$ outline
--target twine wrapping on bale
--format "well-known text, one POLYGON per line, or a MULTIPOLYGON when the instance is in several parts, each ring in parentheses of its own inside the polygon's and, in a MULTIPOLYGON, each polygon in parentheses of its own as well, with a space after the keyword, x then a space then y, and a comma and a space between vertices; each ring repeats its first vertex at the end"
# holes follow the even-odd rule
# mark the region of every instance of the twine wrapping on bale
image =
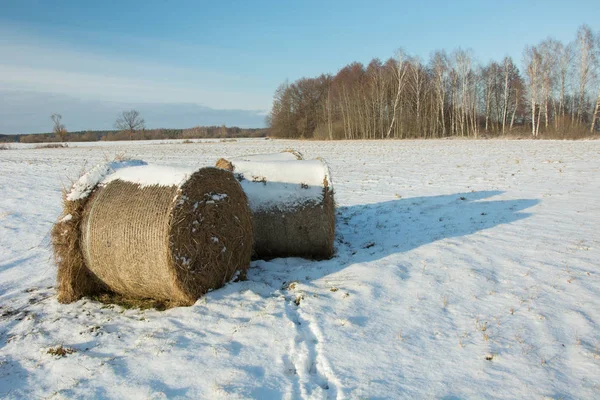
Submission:
POLYGON ((121 168, 143 165, 147 164, 140 160, 127 160, 110 162, 96 165, 83 175, 73 185, 70 192, 63 190, 63 213, 60 219, 52 228, 51 235, 55 261, 58 267, 57 275, 58 293, 58 300, 62 303, 69 303, 77 300, 86 295, 94 295, 106 291, 106 287, 86 268, 81 249, 80 234, 80 227, 84 208, 89 194, 106 176, 121 168))
MULTIPOLYGON (((147 298, 167 302, 171 305, 191 305, 203 294, 224 284, 247 270, 252 252, 252 222, 247 198, 233 174, 216 168, 204 168, 197 171, 148 166, 122 169, 107 177, 92 193, 84 204, 77 239, 84 265, 79 268, 90 276, 66 285, 59 280, 59 300, 66 302, 75 300, 82 296, 107 290, 129 298, 147 298), (63 295, 63 287, 75 287, 75 295, 63 295)), ((59 277, 63 266, 59 262, 59 277)))
POLYGON ((248 197, 253 216, 254 244, 254 257, 261 258, 288 257, 293 256, 317 259, 331 258, 334 253, 335 225, 335 207, 333 187, 328 167, 323 160, 271 161, 259 161, 227 160, 222 159, 217 162, 218 166, 230 166, 248 197))

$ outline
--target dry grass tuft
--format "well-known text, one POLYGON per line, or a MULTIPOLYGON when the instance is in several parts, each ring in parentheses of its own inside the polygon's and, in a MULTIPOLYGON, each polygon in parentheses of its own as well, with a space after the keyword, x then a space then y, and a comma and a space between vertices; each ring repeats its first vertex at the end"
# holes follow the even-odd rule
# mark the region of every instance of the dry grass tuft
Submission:
POLYGON ((152 299, 142 299, 126 297, 118 294, 106 292, 96 295, 90 297, 91 300, 106 304, 117 305, 125 309, 137 309, 141 310, 154 309, 161 311, 177 306, 179 304, 168 301, 163 301, 152 299))
POLYGON ((304 157, 302 153, 294 149, 288 148, 282 151, 284 152, 293 154, 296 158, 298 160, 304 160, 304 157))
POLYGON ((50 144, 45 144, 37 145, 33 148, 37 149, 54 149, 67 148, 70 146, 66 143, 48 143, 50 144))
POLYGON ((223 158, 221 158, 218 160, 217 161, 215 166, 218 168, 224 169, 233 172, 234 170, 234 168, 233 163, 223 158))
POLYGON ((76 350, 71 348, 66 348, 61 345, 58 346, 54 348, 51 348, 47 350, 47 354, 48 354, 59 357, 65 357, 76 352, 76 350))

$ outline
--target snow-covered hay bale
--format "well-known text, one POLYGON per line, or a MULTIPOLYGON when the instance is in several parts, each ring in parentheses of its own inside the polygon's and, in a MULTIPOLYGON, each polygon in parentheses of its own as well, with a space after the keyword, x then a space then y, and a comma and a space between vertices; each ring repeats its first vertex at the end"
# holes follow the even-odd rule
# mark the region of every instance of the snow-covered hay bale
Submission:
MULTIPOLYGON (((219 287, 239 274, 246 274, 252 251, 252 222, 247 198, 238 182, 230 172, 215 168, 204 168, 197 171, 153 166, 138 166, 117 170, 104 178, 88 192, 89 197, 67 196, 66 206, 77 202, 78 215, 65 216, 57 223, 52 238, 65 234, 64 241, 54 240, 58 264, 59 301, 70 302, 87 295, 105 291, 113 292, 127 298, 145 298, 168 302, 172 305, 192 305, 203 293, 219 287)), ((73 209, 65 206, 65 213, 73 209)))
POLYGON ((63 303, 73 302, 86 295, 98 294, 106 289, 98 279, 86 268, 81 248, 81 240, 80 228, 85 204, 89 195, 104 178, 119 169, 125 167, 146 165, 146 163, 140 160, 119 161, 96 165, 83 175, 75 182, 69 191, 63 191, 63 213, 51 231, 51 237, 55 261, 58 267, 57 273, 58 295, 58 300, 63 303))
POLYGON ((324 259, 332 257, 334 252, 335 224, 335 207, 333 187, 328 167, 323 160, 268 161, 219 160, 220 165, 228 162, 248 197, 253 216, 254 244, 255 257, 266 258, 298 256, 307 258, 324 259))

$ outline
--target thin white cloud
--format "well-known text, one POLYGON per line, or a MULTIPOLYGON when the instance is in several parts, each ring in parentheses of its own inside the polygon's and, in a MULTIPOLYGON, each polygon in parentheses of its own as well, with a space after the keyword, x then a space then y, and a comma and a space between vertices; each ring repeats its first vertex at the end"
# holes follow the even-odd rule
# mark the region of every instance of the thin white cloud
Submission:
POLYGON ((0 134, 9 133, 21 133, 48 132, 51 128, 50 114, 59 113, 64 117, 62 121, 69 131, 113 129, 116 116, 124 110, 135 109, 141 112, 148 128, 183 128, 201 125, 218 125, 225 124, 229 126, 252 127, 262 127, 265 123, 264 115, 258 111, 236 110, 217 110, 192 104, 170 103, 121 102, 105 101, 97 99, 89 100, 54 93, 50 94, 34 91, 8 90, 0 86, 0 134))
POLYGON ((98 99, 114 101, 193 103, 219 109, 267 110, 271 103, 271 95, 265 91, 257 92, 244 85, 245 79, 240 76, 223 74, 219 72, 200 68, 182 67, 112 55, 97 54, 69 49, 52 42, 41 42, 35 38, 12 34, 0 29, 0 87, 18 90, 33 90, 43 92, 65 94, 90 99, 98 99))
POLYGON ((66 94, 87 99, 99 99, 111 101, 175 103, 192 103, 205 105, 217 109, 265 109, 264 105, 257 102, 254 96, 238 92, 216 91, 208 91, 203 89, 196 84, 191 83, 186 86, 180 82, 157 82, 150 79, 125 78, 112 76, 71 72, 42 68, 33 68, 0 64, 0 87, 7 89, 19 90, 32 90, 41 92, 66 94))

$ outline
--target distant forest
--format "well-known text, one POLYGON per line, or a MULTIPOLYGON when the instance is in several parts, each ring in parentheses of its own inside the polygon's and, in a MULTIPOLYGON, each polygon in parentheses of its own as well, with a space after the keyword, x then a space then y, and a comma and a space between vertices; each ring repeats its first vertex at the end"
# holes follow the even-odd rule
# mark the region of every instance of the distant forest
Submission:
POLYGON ((147 129, 125 130, 112 130, 90 131, 67 132, 63 125, 62 129, 57 129, 52 133, 48 133, 21 135, 0 135, 0 142, 42 143, 43 142, 80 142, 103 141, 140 140, 181 139, 215 138, 267 137, 267 129, 248 129, 236 127, 215 126, 201 127, 197 127, 186 129, 147 129))
POLYGON ((271 136, 283 138, 354 139, 469 137, 486 137, 517 134, 536 137, 571 138, 597 135, 600 128, 600 33, 583 24, 572 42, 565 44, 551 38, 524 49, 521 70, 511 57, 481 65, 477 64, 471 52, 459 49, 449 53, 443 50, 433 52, 427 62, 399 50, 395 56, 384 62, 374 58, 367 66, 357 62, 345 66, 336 75, 324 74, 315 78, 302 78, 290 84, 286 82, 277 89, 268 122, 271 136))

